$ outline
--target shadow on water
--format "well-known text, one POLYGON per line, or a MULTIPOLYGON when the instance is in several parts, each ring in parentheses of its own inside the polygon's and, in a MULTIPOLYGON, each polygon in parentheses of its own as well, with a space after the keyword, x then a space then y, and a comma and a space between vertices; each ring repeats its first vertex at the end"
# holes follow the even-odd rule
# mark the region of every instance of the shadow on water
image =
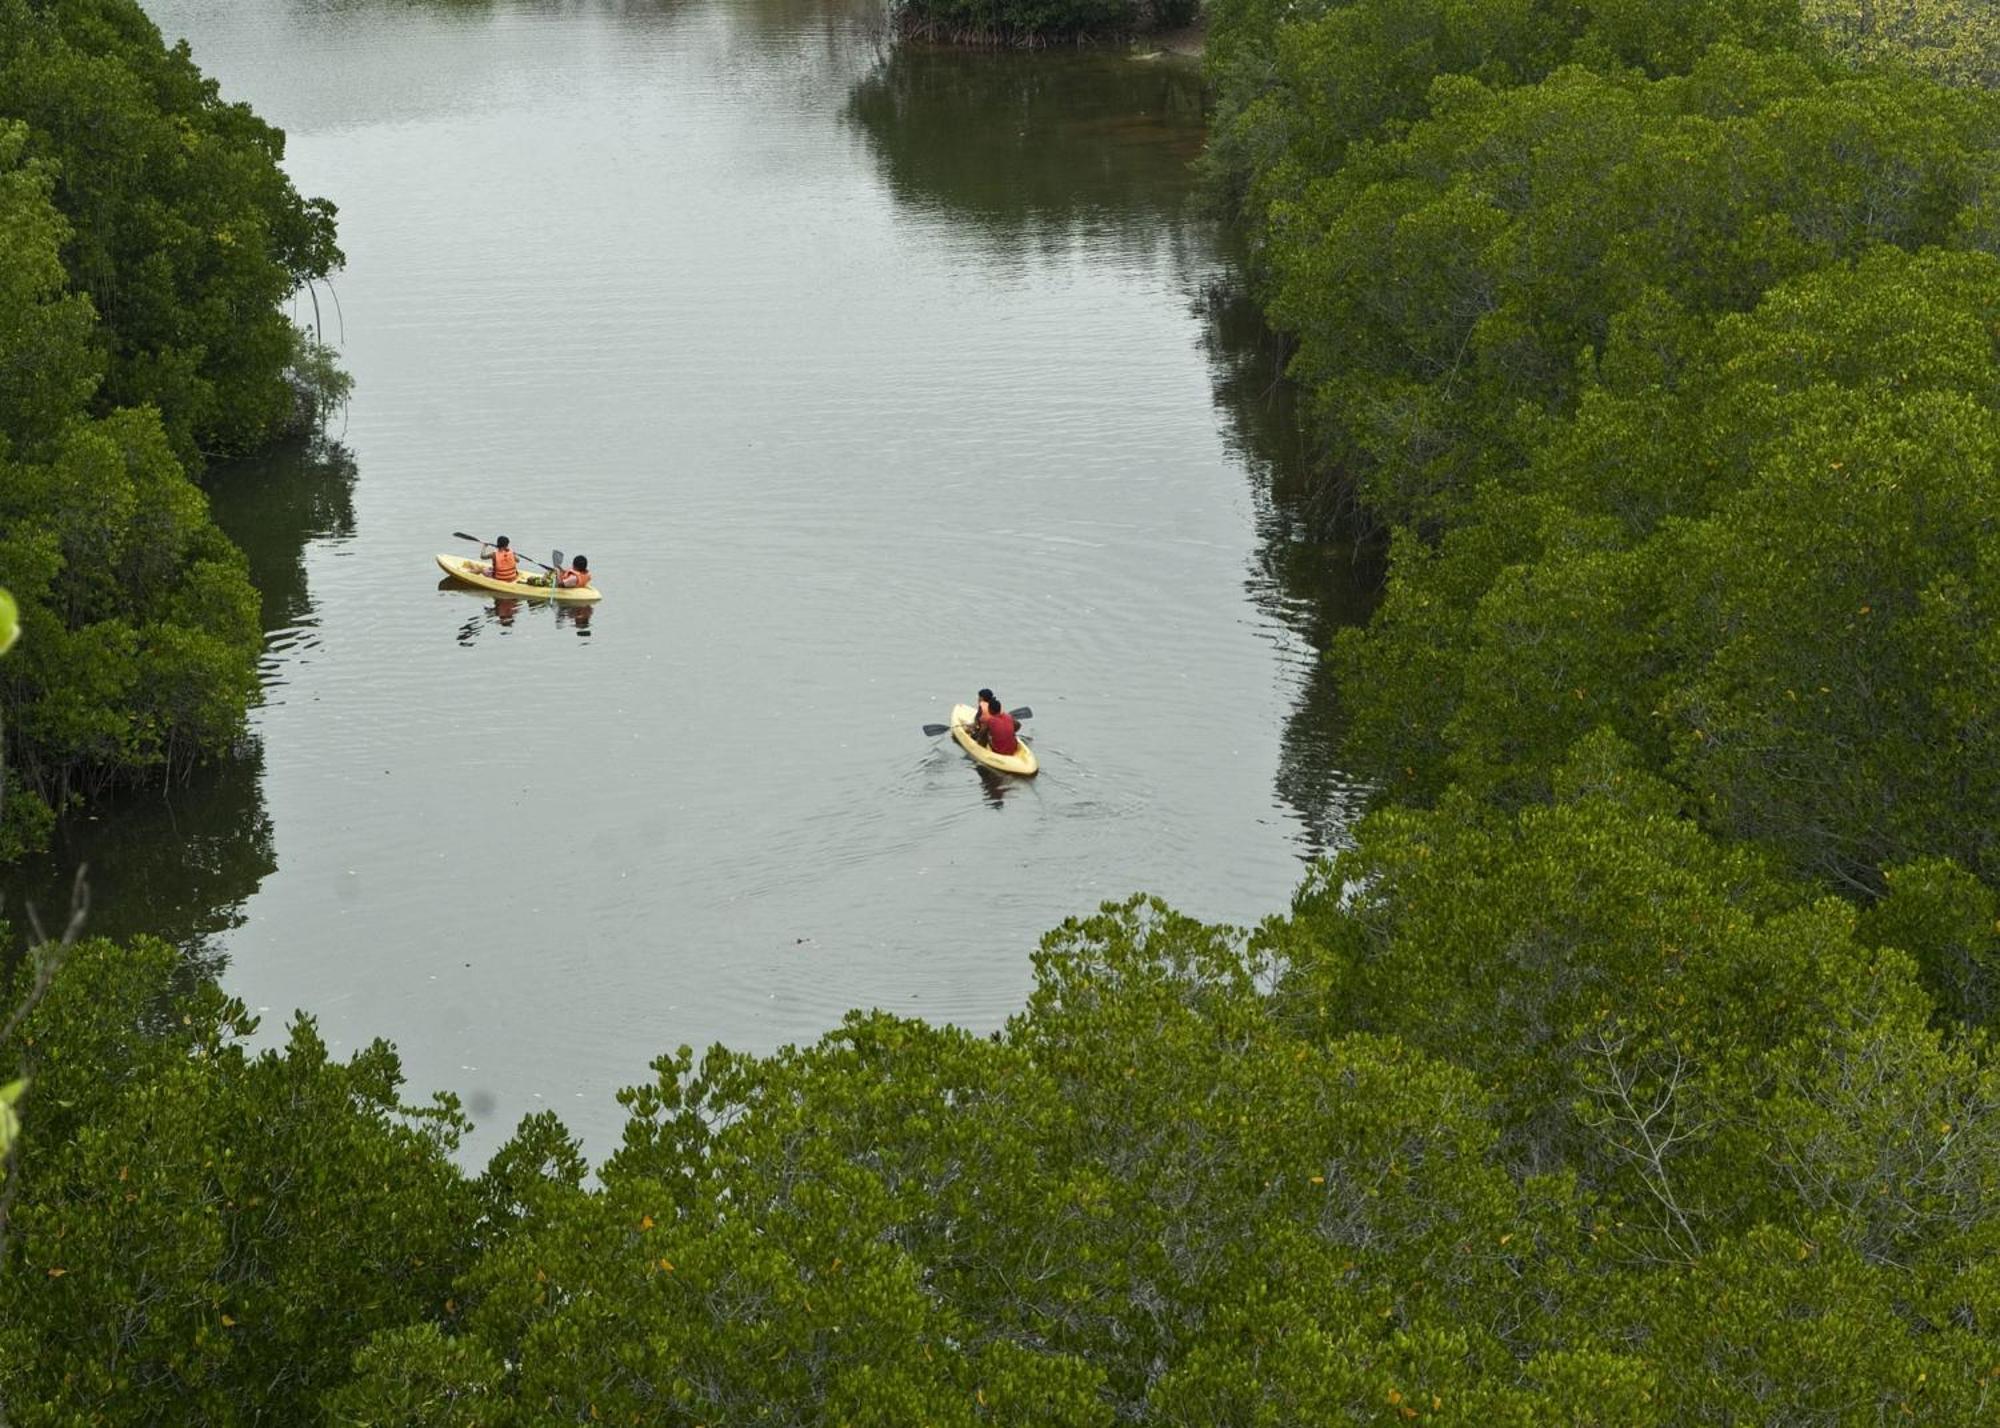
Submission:
POLYGON ((59 822, 49 852, 11 869, 5 910, 17 947, 29 938, 26 909, 37 909, 45 928, 60 927, 76 867, 87 865, 92 896, 86 934, 122 939, 144 932, 178 944, 217 971, 221 966, 218 937, 242 923, 244 903, 276 866, 271 827, 261 793, 262 757, 254 744, 240 757, 196 774, 184 785, 129 793, 59 822))
POLYGON ((1363 810, 1368 790, 1341 770, 1338 751, 1345 727, 1337 683, 1324 655, 1338 629, 1366 624, 1379 600, 1383 572, 1379 550, 1352 538, 1316 474, 1297 387, 1284 376, 1285 352, 1250 296, 1239 270, 1210 284, 1198 300, 1217 407, 1225 419, 1226 440, 1250 477, 1260 540, 1256 563, 1245 585, 1255 603, 1300 642, 1302 671, 1298 702, 1282 733, 1277 793, 1301 820, 1307 832, 1310 857, 1332 851, 1344 843, 1344 831, 1363 810))
MULTIPOLYGON (((168 787, 131 790, 59 822, 48 853, 7 870, 4 909, 17 946, 30 936, 24 910, 35 907, 47 927, 60 923, 76 867, 87 864, 92 892, 88 934, 123 938, 143 931, 181 945, 220 970, 219 936, 242 923, 244 904, 276 866, 271 825, 262 796, 263 756, 255 742, 247 739, 237 756, 168 787)), ((295 443, 253 459, 218 465, 203 477, 217 524, 246 552, 267 632, 262 674, 267 701, 282 683, 279 668, 288 660, 307 657, 317 638, 303 560, 307 543, 352 536, 355 463, 344 449, 319 443, 295 443)))
POLYGON ((353 498, 357 467, 351 453, 337 444, 296 441, 258 456, 213 467, 202 478, 216 522, 245 553, 253 583, 261 594, 263 625, 271 638, 307 619, 310 609, 304 554, 309 541, 351 539, 355 530, 353 498))
POLYGON ((1020 781, 1012 776, 975 764, 975 770, 981 782, 983 795, 988 804, 997 811, 1003 808, 1008 797, 1020 789, 1020 781))
POLYGON ((1199 70, 1181 63, 1137 62, 1122 56, 970 52, 905 44, 895 47, 852 89, 845 116, 862 131, 892 193, 904 205, 964 222, 1011 251, 1064 246, 1080 233, 1131 251, 1149 251, 1165 239, 1184 247, 1189 222, 1190 166, 1205 142, 1203 95, 1199 70))

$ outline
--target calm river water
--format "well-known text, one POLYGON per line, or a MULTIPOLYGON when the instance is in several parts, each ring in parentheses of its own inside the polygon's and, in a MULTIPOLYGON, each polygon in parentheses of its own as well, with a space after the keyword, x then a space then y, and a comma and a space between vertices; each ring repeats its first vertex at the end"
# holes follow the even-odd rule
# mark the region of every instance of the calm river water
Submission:
POLYGON ((250 552, 272 630, 251 759, 71 828, 32 879, 45 902, 63 867, 92 862, 99 931, 158 930, 203 948, 274 1033, 301 1008, 343 1052, 380 1035, 399 1045, 414 1094, 456 1089, 479 1116, 478 1155, 528 1111, 552 1106, 602 1154, 623 1118, 611 1094, 680 1042, 764 1048, 817 1036, 858 1005, 992 1028, 1022 1004, 1036 938, 1067 916, 1144 889, 1204 918, 1248 922, 1282 909, 1307 859, 1338 838, 1355 794, 1333 763, 1318 641, 1365 608, 1344 554, 1306 541, 1288 483, 1299 438, 1215 230, 1188 207, 1204 115, 1190 66, 1112 56, 892 52, 874 7, 837 0, 154 1, 147 9, 224 87, 285 130, 298 187, 336 201, 348 266, 319 307, 358 385, 332 452, 291 452, 210 475, 218 516, 250 552), (457 529, 508 534, 529 554, 586 552, 607 596, 589 619, 440 588, 433 557, 457 529), (919 729, 984 684, 1033 709, 1039 780, 998 782, 919 729))

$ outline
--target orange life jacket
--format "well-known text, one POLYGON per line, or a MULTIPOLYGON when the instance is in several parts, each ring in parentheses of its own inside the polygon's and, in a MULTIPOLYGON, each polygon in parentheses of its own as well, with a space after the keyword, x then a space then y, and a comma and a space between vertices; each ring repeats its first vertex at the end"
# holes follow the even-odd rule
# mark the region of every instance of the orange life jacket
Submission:
POLYGON ((586 571, 568 570, 562 573, 560 581, 561 585, 568 588, 587 588, 590 583, 590 573, 586 571))
POLYGON ((510 582, 517 579, 518 570, 516 557, 510 549, 495 549, 493 556, 493 579, 510 582))

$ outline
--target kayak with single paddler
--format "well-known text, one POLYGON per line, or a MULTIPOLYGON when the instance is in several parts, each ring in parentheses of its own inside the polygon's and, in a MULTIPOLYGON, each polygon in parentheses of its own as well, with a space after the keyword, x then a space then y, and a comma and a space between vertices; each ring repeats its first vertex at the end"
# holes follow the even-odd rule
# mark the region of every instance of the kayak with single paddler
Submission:
POLYGON ((949 730, 953 738, 975 761, 988 768, 1025 777, 1036 775, 1039 765, 1033 750, 1023 741, 1019 743, 1018 752, 1008 755, 997 754, 976 739, 971 730, 976 711, 970 705, 955 705, 951 713, 949 730))

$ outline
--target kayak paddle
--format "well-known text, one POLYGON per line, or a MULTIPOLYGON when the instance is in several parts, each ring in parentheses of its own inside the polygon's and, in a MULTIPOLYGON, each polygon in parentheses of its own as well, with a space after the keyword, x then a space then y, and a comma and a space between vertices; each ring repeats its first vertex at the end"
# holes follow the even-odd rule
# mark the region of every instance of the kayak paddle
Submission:
MULTIPOLYGON (((922 731, 926 736, 935 737, 949 733, 951 725, 926 724, 922 726, 922 731)), ((1007 712, 1018 722, 1034 717, 1031 707, 1023 706, 1007 712)))
MULTIPOLYGON (((484 546, 490 543, 479 537, 460 531, 455 531, 451 534, 456 538, 484 546)), ((517 558, 545 570, 554 570, 553 566, 543 564, 516 551, 517 558)), ((560 565, 562 555, 560 551, 553 552, 556 565, 560 565)))

